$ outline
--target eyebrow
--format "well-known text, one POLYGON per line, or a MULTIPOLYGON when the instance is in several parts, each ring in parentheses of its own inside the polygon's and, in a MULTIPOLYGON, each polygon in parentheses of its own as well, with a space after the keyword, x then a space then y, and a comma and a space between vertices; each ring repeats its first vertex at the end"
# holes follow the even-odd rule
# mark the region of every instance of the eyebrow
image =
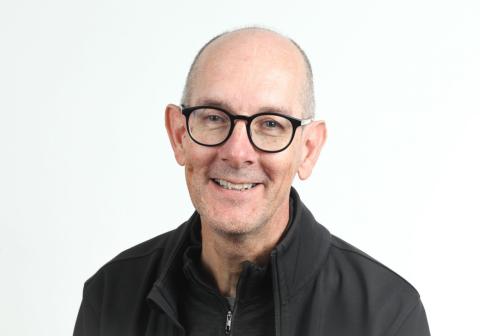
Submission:
MULTIPOLYGON (((230 103, 222 99, 208 97, 200 99, 197 105, 206 105, 223 109, 233 114, 238 114, 230 103)), ((291 110, 286 108, 282 106, 270 106, 266 105, 253 112, 252 114, 267 112, 271 112, 280 113, 289 116, 293 116, 291 110)))

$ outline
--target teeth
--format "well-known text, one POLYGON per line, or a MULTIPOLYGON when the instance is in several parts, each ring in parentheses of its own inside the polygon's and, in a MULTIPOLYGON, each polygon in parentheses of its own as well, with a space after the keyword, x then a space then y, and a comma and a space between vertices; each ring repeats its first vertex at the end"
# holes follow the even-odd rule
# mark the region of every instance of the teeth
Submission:
POLYGON ((236 190, 241 191, 250 189, 256 186, 256 183, 251 183, 237 184, 231 183, 227 181, 220 179, 214 179, 215 182, 219 185, 226 189, 232 190, 236 190))

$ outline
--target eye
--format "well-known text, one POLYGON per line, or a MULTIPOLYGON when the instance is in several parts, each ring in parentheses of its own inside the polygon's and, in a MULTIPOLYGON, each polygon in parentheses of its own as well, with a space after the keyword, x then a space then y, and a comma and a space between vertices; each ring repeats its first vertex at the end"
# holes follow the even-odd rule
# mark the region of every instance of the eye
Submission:
POLYGON ((263 125, 265 126, 263 127, 270 128, 276 128, 280 126, 276 121, 272 120, 267 120, 265 121, 264 121, 263 125))
POLYGON ((204 111, 203 115, 201 115, 201 121, 206 124, 213 125, 220 125, 225 124, 229 121, 228 120, 227 116, 215 111, 204 111))
POLYGON ((222 120, 222 118, 218 115, 208 115, 207 118, 208 121, 214 122, 218 122, 222 120))
POLYGON ((286 127, 285 122, 277 117, 275 118, 276 117, 272 118, 267 118, 261 121, 261 128, 262 128, 267 131, 283 131, 286 127))

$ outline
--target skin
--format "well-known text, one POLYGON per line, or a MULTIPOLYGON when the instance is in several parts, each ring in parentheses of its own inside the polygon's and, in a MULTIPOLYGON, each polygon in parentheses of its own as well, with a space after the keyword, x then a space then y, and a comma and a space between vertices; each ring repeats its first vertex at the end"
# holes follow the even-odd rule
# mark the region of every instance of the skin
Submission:
MULTIPOLYGON (((177 162, 184 167, 187 184, 192 202, 201 217, 202 251, 201 259, 204 267, 212 276, 221 294, 225 296, 235 296, 237 282, 242 269, 242 262, 248 260, 261 265, 268 263, 270 253, 278 242, 289 221, 289 193, 295 174, 302 180, 310 176, 326 137, 325 123, 316 121, 302 128, 298 128, 292 143, 286 150, 275 154, 258 151, 249 142, 244 121, 238 121, 229 140, 221 146, 207 147, 194 143, 187 134, 185 120, 178 106, 167 105, 165 123, 177 162), (254 189, 244 191, 226 190, 216 184, 212 178, 220 178, 233 183, 258 183, 254 189)), ((299 52, 289 40, 273 32, 253 29, 232 32, 213 42, 200 57, 191 95, 190 106, 209 104, 222 107, 236 114, 248 115, 272 110, 301 118, 303 110, 302 94, 305 78, 304 62, 299 52)))

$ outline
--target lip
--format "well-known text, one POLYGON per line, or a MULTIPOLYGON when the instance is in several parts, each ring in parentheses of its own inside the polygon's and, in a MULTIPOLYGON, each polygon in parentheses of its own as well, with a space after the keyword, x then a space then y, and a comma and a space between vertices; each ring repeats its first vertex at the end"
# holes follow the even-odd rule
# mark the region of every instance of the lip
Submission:
POLYGON ((233 180, 226 178, 216 177, 212 177, 211 179, 212 181, 216 179, 219 180, 223 180, 228 182, 232 184, 257 184, 255 185, 261 184, 260 182, 252 181, 243 181, 233 180))
MULTIPOLYGON (((209 180, 208 187, 217 195, 220 200, 225 200, 232 199, 237 201, 241 200, 245 200, 252 199, 253 196, 259 192, 261 188, 260 187, 264 184, 258 183, 253 188, 245 190, 240 190, 228 189, 224 188, 216 183, 213 178, 209 180)), ((224 180, 236 184, 243 182, 232 182, 229 180, 224 180)))

